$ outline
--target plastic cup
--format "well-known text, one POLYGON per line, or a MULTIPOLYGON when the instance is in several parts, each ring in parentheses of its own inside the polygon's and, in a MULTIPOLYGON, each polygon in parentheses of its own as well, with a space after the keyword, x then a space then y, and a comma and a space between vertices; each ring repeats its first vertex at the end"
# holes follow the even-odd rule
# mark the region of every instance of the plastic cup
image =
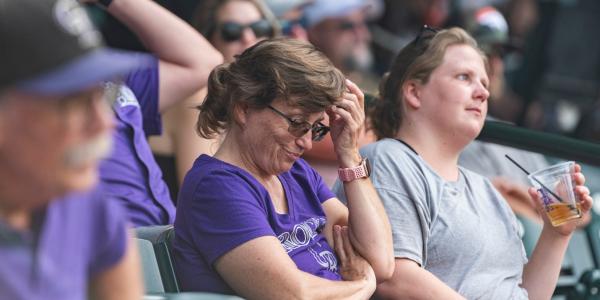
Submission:
POLYGON ((528 177, 531 183, 537 190, 541 196, 543 201, 543 205, 547 215, 553 226, 558 226, 568 222, 582 217, 579 200, 578 200, 574 191, 575 183, 573 175, 575 163, 572 161, 557 164, 530 174, 528 177))

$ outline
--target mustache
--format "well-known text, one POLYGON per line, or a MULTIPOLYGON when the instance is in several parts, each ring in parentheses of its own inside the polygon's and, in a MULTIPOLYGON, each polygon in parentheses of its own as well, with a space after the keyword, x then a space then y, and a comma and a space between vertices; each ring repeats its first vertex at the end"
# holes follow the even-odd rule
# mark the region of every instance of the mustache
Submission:
POLYGON ((103 134, 85 143, 75 146, 70 149, 68 149, 65 155, 65 164, 70 167, 79 167, 88 163, 101 160, 111 154, 113 142, 111 134, 103 134))

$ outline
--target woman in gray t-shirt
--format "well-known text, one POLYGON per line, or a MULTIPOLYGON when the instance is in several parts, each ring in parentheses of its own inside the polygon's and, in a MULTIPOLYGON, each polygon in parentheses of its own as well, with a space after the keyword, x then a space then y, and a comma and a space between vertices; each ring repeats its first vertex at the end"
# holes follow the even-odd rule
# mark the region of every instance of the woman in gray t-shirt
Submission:
MULTIPOLYGON (((362 154, 371 161, 373 182, 385 206, 392 225, 395 261, 395 272, 392 279, 378 286, 378 295, 384 298, 447 299, 550 299, 557 281, 562 259, 575 223, 553 228, 547 220, 536 248, 528 264, 516 228, 514 215, 499 194, 487 179, 459 167, 457 162, 460 153, 481 131, 487 111, 489 78, 486 73, 486 60, 476 43, 464 30, 457 28, 438 31, 425 26, 420 35, 400 52, 381 86, 381 98, 372 112, 373 128, 380 141, 362 149, 362 154)), ((592 201, 588 190, 583 184, 585 180, 577 166, 577 190, 585 213, 589 210, 592 201)), ((529 195, 539 202, 536 192, 530 188, 529 195)))

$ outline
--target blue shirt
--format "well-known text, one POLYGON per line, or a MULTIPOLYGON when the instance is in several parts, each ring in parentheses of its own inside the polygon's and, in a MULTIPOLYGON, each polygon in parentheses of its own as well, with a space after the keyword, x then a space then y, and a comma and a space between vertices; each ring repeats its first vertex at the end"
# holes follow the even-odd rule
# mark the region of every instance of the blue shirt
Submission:
POLYGON ((175 270, 183 290, 222 293, 234 293, 214 268, 214 262, 224 254, 238 246, 258 237, 265 236, 278 237, 282 247, 300 270, 329 280, 341 280, 336 257, 322 233, 327 220, 321 204, 335 196, 324 183, 321 177, 303 160, 299 159, 290 170, 279 175, 288 203, 288 214, 277 213, 267 191, 251 174, 240 168, 203 154, 196 161, 186 176, 179 196, 175 226, 174 255, 175 270))
POLYGON ((125 80, 113 105, 116 117, 116 129, 114 133, 114 148, 112 154, 100 164, 100 176, 110 196, 120 200, 126 208, 130 220, 134 226, 140 226, 172 224, 174 220, 175 208, 170 198, 168 188, 162 178, 162 174, 153 156, 146 136, 160 134, 162 129, 159 108, 159 81, 158 60, 154 58, 150 68, 139 70, 130 74, 125 80))
POLYGON ((0 219, 0 299, 20 300, 53 299, 70 300, 87 298, 88 281, 96 275, 119 262, 124 255, 127 241, 126 218, 119 204, 103 196, 96 190, 91 192, 72 194, 60 199, 53 200, 46 208, 36 212, 33 217, 31 229, 26 231, 15 230, 0 219))

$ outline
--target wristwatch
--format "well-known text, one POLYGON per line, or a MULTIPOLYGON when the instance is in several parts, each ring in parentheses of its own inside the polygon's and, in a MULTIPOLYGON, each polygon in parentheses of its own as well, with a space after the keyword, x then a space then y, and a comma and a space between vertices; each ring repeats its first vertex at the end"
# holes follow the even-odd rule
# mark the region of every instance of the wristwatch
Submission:
POLYGON ((371 172, 371 167, 369 162, 367 158, 363 158, 361 162, 358 166, 350 168, 338 168, 338 175, 341 181, 348 182, 352 181, 356 179, 369 177, 371 172))

